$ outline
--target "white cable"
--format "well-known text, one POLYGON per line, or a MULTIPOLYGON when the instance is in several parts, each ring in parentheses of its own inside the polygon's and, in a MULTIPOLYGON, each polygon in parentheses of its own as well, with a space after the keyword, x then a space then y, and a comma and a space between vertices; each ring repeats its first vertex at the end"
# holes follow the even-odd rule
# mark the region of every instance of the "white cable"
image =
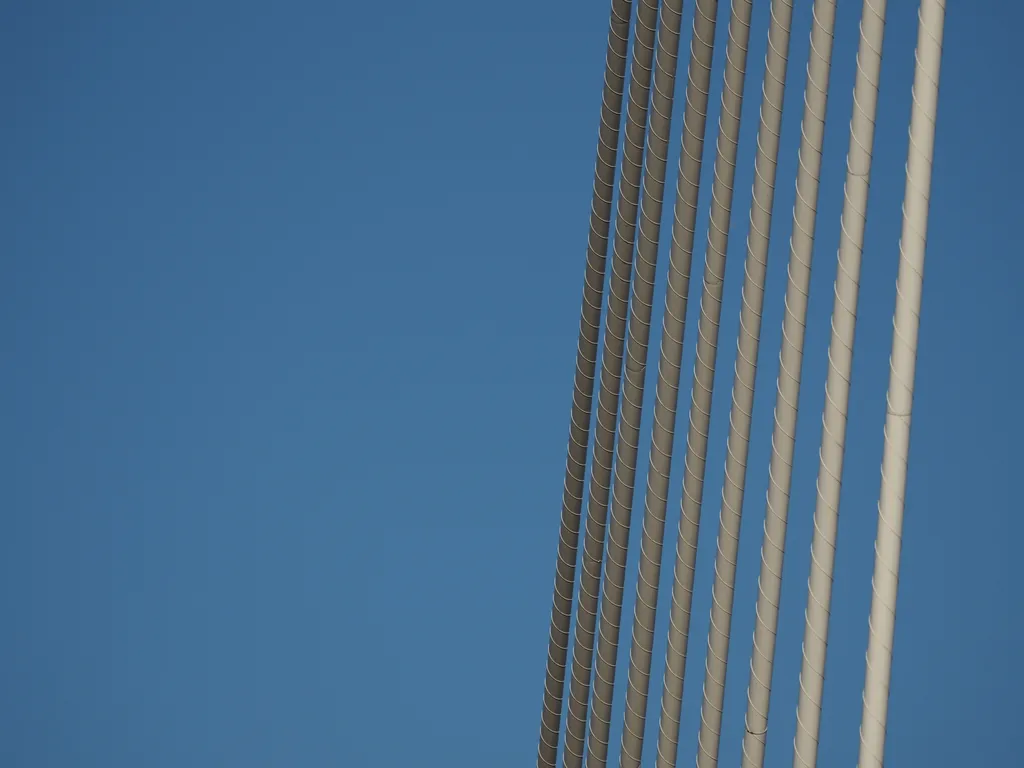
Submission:
POLYGON ((769 243, 793 8, 791 0, 772 0, 756 157, 736 357, 713 588, 713 598, 707 646, 697 761, 698 768, 717 767, 724 704, 732 614, 749 441, 752 418, 769 243))
POLYGON ((805 90, 787 284, 767 497, 750 674, 742 760, 742 768, 762 768, 764 760, 789 504, 809 288, 814 239, 836 6, 835 0, 815 0, 805 90))
POLYGON ((866 673, 860 736, 859 768, 882 768, 883 764, 905 498, 911 418, 923 276, 945 8, 945 0, 921 0, 905 190, 892 350, 891 355, 878 523, 866 673))
POLYGON ((863 0, 845 185, 830 342, 811 557, 794 748, 794 768, 813 768, 816 764, 826 657, 839 502, 841 486, 861 262, 870 178, 875 121, 885 22, 886 0, 863 0))

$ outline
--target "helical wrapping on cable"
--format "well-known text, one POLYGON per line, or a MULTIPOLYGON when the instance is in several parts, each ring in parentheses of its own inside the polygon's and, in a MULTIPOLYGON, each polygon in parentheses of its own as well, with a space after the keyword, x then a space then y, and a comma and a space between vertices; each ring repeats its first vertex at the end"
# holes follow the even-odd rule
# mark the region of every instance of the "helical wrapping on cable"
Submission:
POLYGON ((608 537, 597 640, 597 654, 587 743, 587 765, 602 768, 607 764, 615 670, 639 439, 648 346, 659 243, 681 21, 682 0, 663 0, 661 8, 638 229, 635 271, 627 332, 626 353, 608 537))
POLYGON ((736 158, 752 4, 750 0, 733 0, 730 21, 710 216, 698 329, 697 352, 692 388, 686 456, 684 463, 683 498, 672 594, 672 611, 670 623, 657 760, 658 768, 667 768, 676 762, 683 675, 692 591, 692 585, 706 456, 718 331, 736 158))
POLYGON ((791 0, 773 0, 771 10, 749 225, 735 366, 713 590, 713 600, 708 638, 697 765, 703 768, 717 766, 725 690, 735 579, 755 385, 774 194, 793 7, 791 0))
POLYGON ((578 768, 582 766, 591 683, 596 625, 620 387, 639 197, 658 9, 657 0, 642 0, 638 4, 634 35, 621 174, 612 251, 611 279, 609 285, 593 453, 571 668, 568 709, 562 762, 565 768, 578 768))
POLYGON ((621 768, 640 768, 654 638, 655 617, 662 556, 668 491, 694 238, 718 0, 704 0, 697 5, 691 43, 682 144, 678 175, 654 415, 654 423, 646 494, 625 714, 620 761, 621 768))
POLYGON ((591 416, 611 214, 632 0, 612 0, 593 191, 568 447, 561 516, 538 753, 538 768, 555 768, 561 719, 565 676, 591 416))
POLYGON ((764 761, 776 635, 777 630, 802 363, 815 228, 836 7, 835 0, 816 0, 814 5, 800 142, 781 347, 765 517, 749 683, 742 761, 743 768, 762 768, 764 761))
POLYGON ((865 0, 862 9, 845 184, 830 339, 811 555, 794 748, 794 768, 812 768, 816 765, 826 658, 839 503, 843 465, 861 263, 866 218, 885 22, 886 0, 865 0))
POLYGON ((858 768, 882 768, 883 764, 895 624, 914 385, 935 132, 945 7, 945 0, 921 0, 919 17, 903 215, 886 416, 871 606, 858 768))

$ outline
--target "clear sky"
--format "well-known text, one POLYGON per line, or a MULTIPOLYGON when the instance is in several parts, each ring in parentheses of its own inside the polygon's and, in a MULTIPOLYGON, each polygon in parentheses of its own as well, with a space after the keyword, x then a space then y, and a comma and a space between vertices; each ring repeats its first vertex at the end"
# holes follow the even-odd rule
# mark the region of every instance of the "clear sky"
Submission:
MULTIPOLYGON (((290 0, 141 2, 6 2, 0 12, 0 356, 0 510, 0 764, 11 768, 524 766, 535 757, 608 11, 606 3, 506 4, 290 0)), ((892 766, 1012 766, 1018 726, 1024 579, 1012 548, 1024 535, 1019 497, 1022 353, 1020 28, 1024 13, 1004 0, 950 3, 947 19, 888 746, 892 766)), ((821 751, 822 765, 853 765, 856 756, 916 25, 916 2, 890 0, 864 268, 821 751)), ((768 756, 771 767, 790 766, 828 333, 860 2, 846 1, 839 10, 768 756)), ((721 755, 723 767, 739 762, 811 3, 800 0, 795 17, 721 755)), ((768 5, 756 2, 691 643, 679 764, 694 760, 698 712, 768 5)), ((709 132, 716 126, 726 14, 722 11, 709 132)), ((682 473, 674 472, 669 531, 674 535, 682 473)), ((684 371, 692 371, 695 326, 690 323, 684 371)), ((702 244, 709 190, 703 188, 699 240, 702 244)), ((694 7, 686 0, 684 52, 694 7)), ((678 148, 682 88, 672 131, 678 148)), ((621 728, 621 682, 612 739, 621 728)), ((664 610, 655 659, 663 659, 664 610)))

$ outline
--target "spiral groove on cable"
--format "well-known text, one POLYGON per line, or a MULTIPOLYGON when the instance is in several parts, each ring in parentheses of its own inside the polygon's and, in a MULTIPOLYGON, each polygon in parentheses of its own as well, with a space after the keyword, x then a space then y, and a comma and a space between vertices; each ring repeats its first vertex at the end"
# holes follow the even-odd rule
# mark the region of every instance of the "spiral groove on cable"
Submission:
POLYGON ((784 315, 767 496, 749 683, 742 758, 742 768, 762 768, 764 761, 776 635, 777 630, 799 395, 820 175, 836 6, 835 0, 816 0, 814 5, 803 113, 784 315))
POLYGON ((625 365, 612 493, 610 521, 598 626, 596 663, 588 735, 586 762, 588 767, 603 768, 607 764, 612 703, 631 514, 633 499, 651 318, 659 243, 682 11, 682 0, 662 0, 642 190, 634 276, 627 334, 625 365))
POLYGON ((883 763, 896 612, 900 559, 908 465, 908 457, 927 230, 944 23, 945 0, 922 0, 920 5, 904 202, 896 301, 885 426, 872 596, 858 768, 882 768, 883 763))
POLYGON ((648 472, 638 580, 620 761, 621 768, 640 768, 651 667, 668 491, 693 248, 718 0, 699 0, 695 13, 688 74, 682 143, 678 175, 668 278, 655 403, 653 434, 648 472))
POLYGON ((637 7, 628 98, 623 158, 612 252, 612 273, 609 287, 594 444, 574 640, 567 719, 562 760, 564 768, 582 768, 595 641, 595 634, 615 438, 636 227, 658 9, 657 0, 641 0, 637 7))
POLYGON ((832 319, 812 544, 794 747, 794 768, 812 768, 816 765, 825 669, 838 518, 861 264, 870 177, 887 0, 863 0, 849 144, 832 319))
POLYGON ((711 618, 709 629, 697 763, 702 768, 717 766, 725 691, 732 610, 748 450, 752 417, 769 242, 793 7, 791 0, 773 0, 771 11, 751 207, 729 429, 716 557, 711 618))
POLYGON ((579 536, 590 428, 611 213, 632 0, 612 0, 596 163, 595 169, 582 304, 558 547, 537 763, 539 768, 556 768, 579 536))
MULTIPOLYGON (((684 0, 639 0, 630 41, 632 0, 612 0, 547 657, 537 768, 606 768, 684 0), (583 496, 587 491, 587 514, 580 548, 583 496), (601 346, 600 386, 596 394, 598 346, 601 346), (571 630, 571 676, 565 693, 571 630), (625 89, 627 56, 630 57, 630 88, 625 89), (610 243, 610 279, 604 297, 610 243)), ((914 385, 946 0, 921 0, 880 488, 858 768, 883 768, 914 385)), ((831 325, 793 756, 794 768, 816 768, 861 267, 870 179, 887 0, 863 0, 831 325)), ((780 353, 741 768, 764 768, 837 0, 814 0, 780 353)), ((696 0, 632 630, 619 768, 641 768, 718 0, 696 0)), ((781 126, 794 0, 772 0, 741 304, 696 761, 698 768, 717 768, 781 126)), ((675 768, 753 0, 731 0, 677 535, 656 763, 659 768, 675 768)))
POLYGON ((674 579, 657 761, 659 768, 674 766, 677 754, 679 718, 692 591, 692 585, 706 457, 708 431, 729 224, 737 151, 752 0, 732 0, 713 187, 698 333, 697 352, 692 388, 687 448, 684 464, 683 498, 674 579))

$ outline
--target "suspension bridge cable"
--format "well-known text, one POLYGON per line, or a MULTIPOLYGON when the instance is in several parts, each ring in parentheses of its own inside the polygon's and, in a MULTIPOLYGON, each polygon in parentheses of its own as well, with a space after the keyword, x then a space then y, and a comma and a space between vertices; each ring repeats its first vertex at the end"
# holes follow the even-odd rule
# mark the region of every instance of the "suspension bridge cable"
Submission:
POLYGON ((632 0, 613 0, 612 4, 593 191, 568 447, 561 516, 538 753, 538 768, 555 768, 561 720, 566 665, 592 405, 611 213, 632 0))
POLYGON ((911 112, 899 264, 885 427, 872 599, 860 739, 859 768, 882 768, 883 764, 896 611, 901 544, 907 476, 909 443, 926 242, 945 9, 945 0, 921 0, 911 112))
POLYGON ((595 434, 574 638, 567 719, 562 759, 564 768, 578 768, 582 766, 600 584, 623 357, 642 166, 658 10, 657 0, 641 0, 637 6, 637 18, 634 27, 626 125, 612 255, 611 277, 608 295, 595 434))
POLYGON ((620 762, 621 768, 640 768, 653 649, 656 612, 663 548, 667 502, 689 288, 717 12, 717 0, 698 0, 694 18, 675 205, 654 414, 654 422, 647 481, 639 567, 620 762))
POLYGON ((660 768, 674 767, 677 755, 679 724, 694 571, 706 456, 729 224, 736 160, 752 2, 748 0, 732 0, 716 158, 697 343, 697 358, 694 369, 684 474, 682 507, 673 582, 672 603, 656 765, 660 768))
POLYGON ((813 7, 797 176, 778 378, 761 558, 742 757, 742 768, 763 768, 780 600, 802 365, 814 240, 836 7, 836 0, 816 0, 813 7))
POLYGON ((791 0, 773 0, 771 8, 750 217, 729 427, 716 556, 712 606, 706 657, 697 762, 698 768, 714 768, 718 763, 732 614, 748 451, 753 408, 769 243, 793 8, 791 0))
POLYGON ((627 332, 626 353, 607 545, 597 639, 597 650, 587 747, 587 766, 604 768, 607 761, 616 662, 639 440, 648 347, 660 233, 682 11, 682 0, 663 0, 661 7, 638 229, 635 271, 627 332))
POLYGON ((843 464, 862 253, 866 218, 887 0, 863 0, 845 184, 829 352, 811 556, 794 747, 794 768, 812 768, 816 765, 821 712, 843 464))

